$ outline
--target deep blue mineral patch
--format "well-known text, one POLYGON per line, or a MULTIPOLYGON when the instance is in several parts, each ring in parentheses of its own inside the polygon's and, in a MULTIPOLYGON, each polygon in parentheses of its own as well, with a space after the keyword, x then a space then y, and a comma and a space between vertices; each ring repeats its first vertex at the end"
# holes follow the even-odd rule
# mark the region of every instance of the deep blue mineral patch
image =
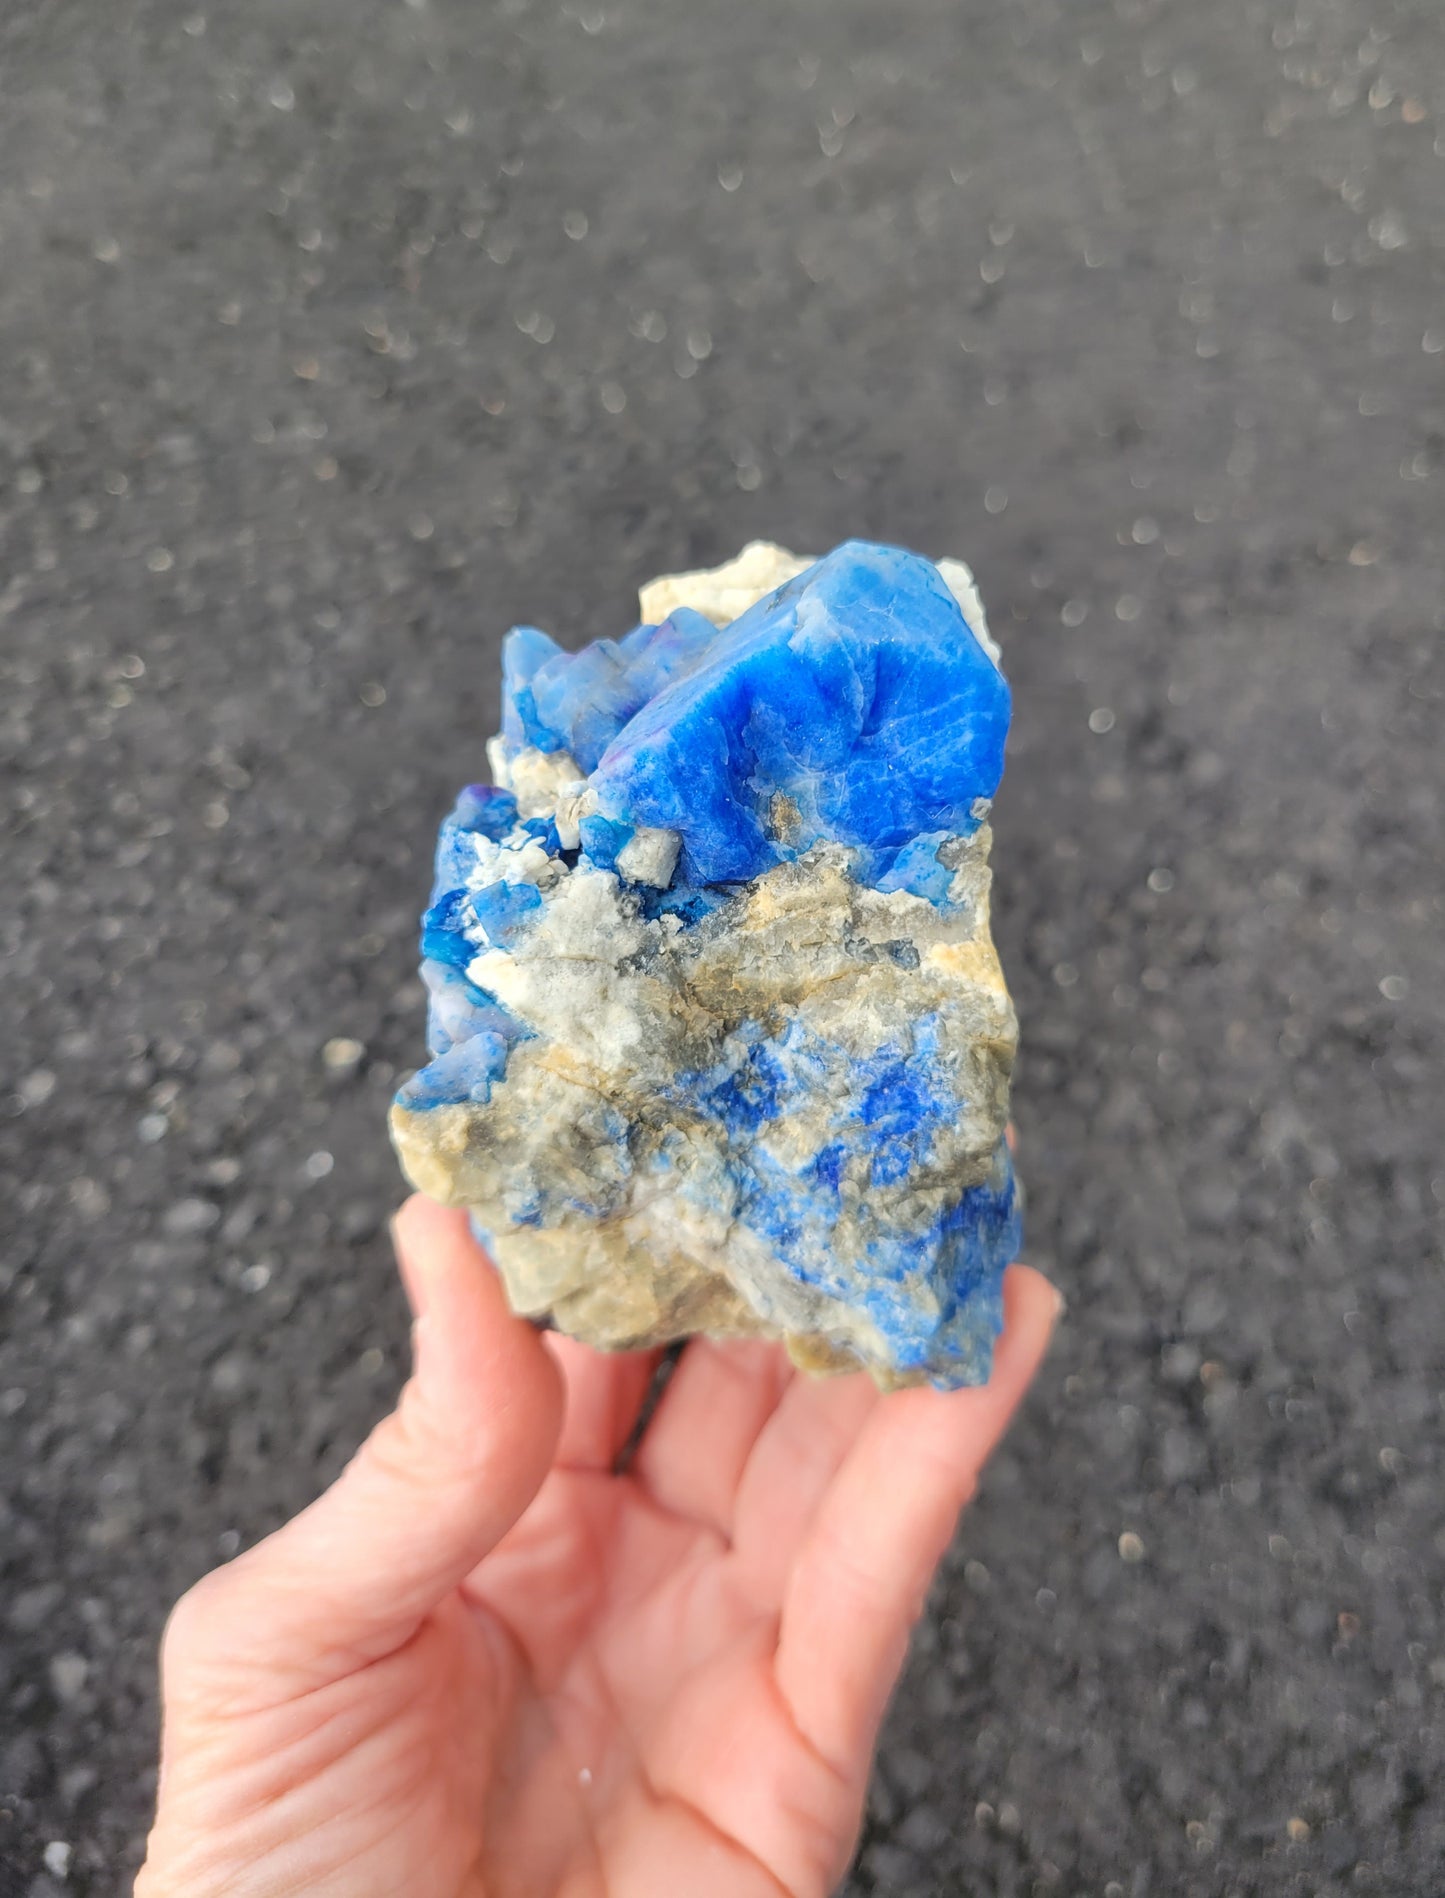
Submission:
POLYGON ((947 883, 921 856, 929 839, 968 834, 976 826, 975 801, 992 798, 1000 780, 1010 709, 1007 682, 971 629, 933 562, 902 550, 855 541, 845 543, 720 631, 699 614, 681 607, 664 622, 568 655, 536 628, 516 628, 504 646, 504 736, 509 746, 569 753, 594 786, 602 815, 624 822, 676 830, 683 840, 678 880, 691 887, 747 880, 823 839, 860 847, 862 868, 924 895, 947 883), (906 849, 920 860, 900 874, 896 859, 906 849))
POLYGON ((718 639, 717 628, 699 613, 682 608, 658 626, 640 626, 620 640, 601 639, 575 655, 562 649, 546 634, 534 628, 515 628, 504 645, 503 736, 513 746, 530 745, 545 753, 568 752, 586 775, 594 770, 609 745, 645 705, 688 668, 718 639))
POLYGON ((901 550, 856 541, 846 543, 753 607, 710 641, 621 726, 598 760, 592 780, 604 814, 681 833, 681 877, 694 885, 750 879, 823 839, 860 847, 871 862, 928 834, 965 835, 976 828, 975 801, 992 798, 1001 777, 1009 714, 1009 689, 932 562, 901 550))

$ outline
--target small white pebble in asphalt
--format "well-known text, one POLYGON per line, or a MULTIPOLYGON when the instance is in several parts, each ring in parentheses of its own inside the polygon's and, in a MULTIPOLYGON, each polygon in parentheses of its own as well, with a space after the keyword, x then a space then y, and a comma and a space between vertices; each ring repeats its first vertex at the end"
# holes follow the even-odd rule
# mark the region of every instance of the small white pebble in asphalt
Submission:
POLYGON ((43 1854, 43 1862, 47 1871, 53 1876, 62 1880, 67 1878, 72 1854, 72 1847, 68 1842, 56 1840, 46 1844, 43 1854))
POLYGON ((353 1067, 361 1061, 365 1052, 364 1044, 360 1041, 349 1037, 334 1037, 326 1042, 321 1053, 325 1066, 334 1070, 343 1070, 353 1067))
POLYGON ((56 1087, 56 1077, 52 1071, 39 1067, 22 1080, 17 1091, 22 1104, 27 1108, 40 1105, 50 1097, 56 1087))
POLYGON ((50 1680, 54 1691, 59 1699, 66 1702, 75 1700, 84 1689, 89 1671, 88 1661, 82 1656, 73 1652, 64 1652, 52 1658, 49 1667, 50 1680))
POLYGON ((1089 730, 1097 735, 1105 735, 1115 727, 1116 716, 1111 707, 1101 705, 1090 712, 1088 720, 1089 730))
POLYGON ((304 1164, 304 1171, 308 1179, 318 1181, 330 1174, 334 1167, 334 1157, 329 1151, 319 1150, 310 1155, 304 1164))
POLYGON ((1118 1539, 1118 1551, 1121 1559, 1127 1563, 1135 1564, 1143 1560, 1145 1553, 1145 1547, 1140 1537, 1132 1531, 1124 1531, 1118 1539))
POLYGON ((145 1144, 156 1144, 166 1136, 170 1124, 165 1114, 151 1113, 142 1117, 137 1125, 137 1136, 145 1144))
POLYGON ((1380 993, 1385 999, 1396 1002, 1403 1000, 1408 992, 1408 980, 1402 975, 1388 975, 1381 979, 1378 985, 1380 993))
POLYGON ((162 1228, 172 1236, 195 1236, 208 1231, 218 1223, 220 1218, 219 1208, 206 1199, 197 1196, 184 1198, 170 1206, 162 1216, 162 1228))
POLYGON ((1174 888, 1175 878, 1173 872, 1166 867, 1161 866, 1152 869, 1147 878, 1148 888, 1155 893, 1166 893, 1174 888))
POLYGON ((1073 628, 1080 626, 1088 615, 1088 604, 1075 598, 1065 602, 1061 610, 1061 620, 1064 625, 1073 628))
POLYGON ((1123 594, 1116 603, 1116 615, 1122 622, 1131 622, 1137 619, 1142 611, 1142 603, 1138 597, 1130 594, 1123 594))

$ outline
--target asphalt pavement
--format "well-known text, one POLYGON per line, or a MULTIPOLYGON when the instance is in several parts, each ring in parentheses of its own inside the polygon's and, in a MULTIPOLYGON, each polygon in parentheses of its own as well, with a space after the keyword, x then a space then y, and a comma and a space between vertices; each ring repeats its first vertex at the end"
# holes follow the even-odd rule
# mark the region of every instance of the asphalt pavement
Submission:
POLYGON ((189 1581, 293 1512, 332 1476, 399 1385, 406 1330, 384 1228, 402 1189, 383 1129, 388 1095, 422 1052, 413 938, 435 825, 496 722, 498 637, 523 618, 572 643, 629 627, 638 582, 768 536, 809 551, 858 533, 973 563, 1015 684, 1016 726, 996 820, 996 930, 1024 1027, 1015 1105, 1030 1196, 1029 1251, 1071 1301, 1049 1368, 966 1522, 922 1624, 876 1771, 851 1898, 1225 1898, 1439 1893, 1445 1840, 1445 1609, 1441 770, 1445 624, 1445 36, 1437 0, 625 0, 12 1, 0 11, 0 1107, 0 1895, 105 1898, 128 1889, 154 1796, 154 1648, 168 1604, 189 1581))

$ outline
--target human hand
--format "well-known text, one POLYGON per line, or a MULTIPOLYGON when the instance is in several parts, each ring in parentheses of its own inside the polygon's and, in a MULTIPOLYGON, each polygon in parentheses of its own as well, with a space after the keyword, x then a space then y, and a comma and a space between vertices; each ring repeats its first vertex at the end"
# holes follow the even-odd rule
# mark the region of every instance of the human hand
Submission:
POLYGON ((1014 1265, 1005 1279, 1006 1324, 988 1387, 945 1394, 923 1388, 881 1397, 863 1374, 813 1381, 764 1343, 690 1343, 625 1475, 612 1473, 652 1377, 657 1355, 605 1356, 517 1320, 460 1215, 415 1197, 396 1218, 397 1251, 414 1314, 414 1370, 399 1402, 329 1492, 276 1534, 205 1578, 177 1604, 163 1646, 164 1740, 158 1811, 136 1897, 143 1898, 821 1898, 843 1874, 857 1831, 876 1731, 932 1574, 981 1470, 1041 1360, 1058 1305, 1038 1273, 1014 1265))

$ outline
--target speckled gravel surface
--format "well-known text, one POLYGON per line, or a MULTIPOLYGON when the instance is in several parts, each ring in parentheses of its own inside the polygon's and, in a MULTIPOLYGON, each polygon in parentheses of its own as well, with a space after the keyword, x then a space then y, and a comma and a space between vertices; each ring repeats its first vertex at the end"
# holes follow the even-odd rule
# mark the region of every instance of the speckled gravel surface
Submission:
POLYGON ((330 1477, 397 1388, 406 1337, 383 1228, 400 1189, 382 1125, 390 1088, 421 1051, 412 937, 435 822, 494 721, 497 637, 518 616, 576 642, 625 624, 636 581, 771 534, 807 549, 859 532, 975 562, 1017 687, 1016 739, 998 818, 997 928, 1026 1029, 1016 1108, 1032 1195, 1031 1250, 1073 1301, 1056 1352, 941 1581, 887 1734, 851 1894, 1437 1894, 1445 1831, 1441 775, 1445 569, 1445 41, 1436 1, 740 0, 715 8, 659 0, 34 4, 0 16, 0 728, 5 777, 0 1164, 0 1894, 123 1892, 153 1795, 153 1649, 167 1603, 193 1576, 289 1514, 330 1477))

